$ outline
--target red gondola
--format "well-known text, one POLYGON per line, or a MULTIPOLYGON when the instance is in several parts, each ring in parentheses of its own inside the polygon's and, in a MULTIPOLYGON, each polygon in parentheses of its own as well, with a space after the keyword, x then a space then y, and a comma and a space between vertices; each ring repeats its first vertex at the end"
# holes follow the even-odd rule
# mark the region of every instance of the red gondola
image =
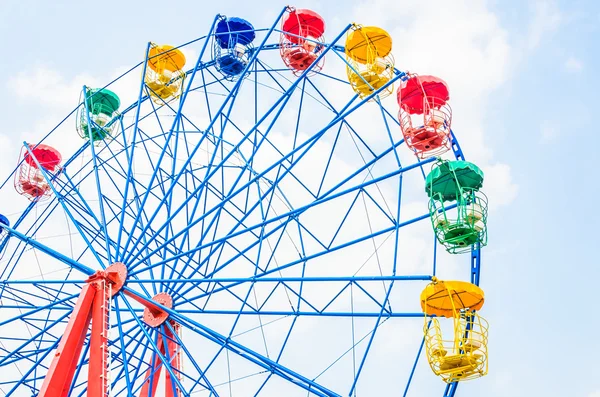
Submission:
POLYGON ((409 79, 403 82, 397 93, 397 99, 400 107, 399 116, 400 126, 407 145, 414 150, 418 157, 423 158, 440 155, 450 149, 450 134, 452 111, 448 104, 449 96, 448 86, 442 79, 432 76, 426 76, 410 75, 409 79))
POLYGON ((18 193, 26 197, 32 201, 38 201, 50 196, 52 191, 38 166, 42 167, 51 177, 59 171, 62 158, 61 154, 55 149, 47 145, 40 144, 36 146, 30 145, 30 152, 24 148, 21 153, 22 162, 18 172, 15 175, 15 187, 18 193))
POLYGON ((312 65, 315 61, 324 48, 323 42, 324 42, 323 36, 325 29, 325 23, 323 18, 313 11, 305 9, 292 9, 284 16, 281 28, 282 32, 280 40, 280 53, 284 62, 296 75, 300 74, 310 66, 312 66, 312 72, 316 72, 321 70, 323 66, 323 58, 318 64, 312 65))

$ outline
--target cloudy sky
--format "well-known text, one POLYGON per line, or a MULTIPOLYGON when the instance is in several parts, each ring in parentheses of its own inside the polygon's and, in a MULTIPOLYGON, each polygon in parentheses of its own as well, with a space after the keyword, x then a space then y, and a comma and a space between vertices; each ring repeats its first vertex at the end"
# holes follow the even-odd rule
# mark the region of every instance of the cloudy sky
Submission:
MULTIPOLYGON (((442 77, 450 84, 454 115, 453 126, 468 159, 480 165, 486 173, 486 188, 492 209, 489 224, 490 245, 483 252, 482 286, 486 293, 485 315, 491 323, 490 374, 464 390, 462 396, 563 396, 600 397, 599 343, 594 334, 600 323, 593 311, 598 270, 596 226, 600 221, 597 208, 598 177, 593 168, 598 157, 593 118, 599 85, 600 3, 595 1, 495 0, 420 1, 416 0, 324 1, 307 0, 295 6, 314 9, 327 19, 330 36, 350 22, 381 26, 392 34, 397 68, 442 77)), ((179 44, 204 34, 216 13, 246 18, 256 26, 269 26, 285 4, 279 1, 122 1, 105 0, 101 2, 0 0, 0 41, 4 53, 0 65, 0 116, 0 176, 11 173, 21 140, 43 135, 76 105, 81 86, 91 81, 103 83, 140 61, 148 41, 179 44)))

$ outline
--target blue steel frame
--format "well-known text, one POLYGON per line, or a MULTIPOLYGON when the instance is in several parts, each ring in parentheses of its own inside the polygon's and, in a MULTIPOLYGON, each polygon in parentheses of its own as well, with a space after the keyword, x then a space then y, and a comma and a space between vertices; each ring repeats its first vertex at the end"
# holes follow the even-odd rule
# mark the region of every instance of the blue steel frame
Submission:
MULTIPOLYGON (((0 340, 16 346, 9 350, 0 342, 0 367, 25 362, 31 367, 11 381, 0 381, 0 389, 9 388, 8 397, 18 390, 39 391, 49 356, 60 340, 60 327, 65 325, 85 277, 116 261, 125 262, 129 270, 128 293, 147 298, 159 292, 169 292, 177 304, 174 309, 161 307, 184 328, 220 347, 214 357, 204 368, 196 362, 182 338, 175 336, 193 370, 178 375, 166 364, 175 385, 186 393, 204 389, 216 397, 220 395, 206 374, 222 354, 237 355, 267 374, 254 395, 259 395, 272 377, 289 382, 316 396, 341 396, 334 391, 280 363, 297 319, 304 316, 362 318, 375 318, 373 330, 358 341, 353 338, 352 355, 359 342, 367 343, 361 359, 354 362, 354 378, 346 395, 353 395, 380 325, 390 317, 422 317, 423 313, 393 311, 388 302, 395 282, 428 281, 436 274, 437 247, 434 243, 432 275, 397 275, 399 229, 428 218, 428 214, 400 221, 403 174, 420 168, 435 159, 426 159, 403 167, 398 152, 403 140, 395 139, 391 127, 399 128, 396 118, 383 107, 376 94, 406 76, 397 69, 394 79, 362 101, 355 95, 340 109, 336 109, 309 76, 310 67, 286 87, 279 77, 284 69, 269 68, 259 57, 260 53, 278 49, 278 44, 267 43, 278 31, 278 23, 288 8, 284 8, 270 28, 256 30, 265 37, 254 49, 241 79, 225 84, 213 69, 215 60, 204 60, 210 51, 209 42, 219 15, 214 20, 207 35, 183 45, 204 41, 194 67, 187 72, 186 85, 178 103, 164 103, 159 108, 151 101, 142 76, 137 101, 120 113, 115 141, 101 147, 85 142, 54 176, 39 167, 54 194, 52 200, 31 219, 35 204, 31 203, 11 227, 3 226, 13 238, 3 240, 0 250, 7 250, 8 261, 0 266, 0 298, 5 309, 19 310, 19 314, 0 321, 0 340), (389 273, 378 276, 305 276, 307 262, 384 235, 395 237, 394 261, 389 273), (262 316, 294 318, 276 358, 260 353, 235 340, 234 331, 242 316, 258 316, 262 328, 262 316), (269 135, 297 92, 301 92, 292 149, 264 169, 255 172, 253 164, 261 148, 272 145, 269 135), (372 159, 330 188, 323 188, 340 134, 347 127, 372 159), (64 212, 85 247, 73 258, 33 238, 55 212, 64 212), (379 106, 389 141, 387 148, 378 153, 363 141, 346 119, 369 100, 375 100, 369 106, 379 106), (352 202, 330 241, 321 241, 299 218, 316 207, 343 197, 352 197, 352 202), (337 131, 318 190, 313 193, 294 173, 294 167, 310 152, 320 138, 330 131, 337 131), (338 237, 359 198, 366 199, 390 220, 388 226, 339 244, 338 237), (14 275, 27 249, 40 251, 69 268, 65 279, 26 280, 14 275), (303 102, 307 92, 334 112, 334 118, 305 141, 297 144, 303 102), (310 203, 275 214, 271 203, 282 194, 279 185, 293 178, 314 196, 310 203), (233 119, 243 82, 253 80, 255 101, 252 127, 241 129, 233 119), (398 178, 398 204, 393 215, 369 192, 377 183, 398 178), (183 111, 190 92, 202 93, 211 120, 200 129, 183 111), (339 310, 331 309, 346 290, 361 293, 378 308, 370 311, 339 310), (340 283, 340 291, 320 307, 303 294, 303 287, 312 283, 340 283), (276 263, 275 252, 287 233, 294 229, 299 237, 298 258, 283 264, 276 263), (266 76, 281 94, 261 116, 259 112, 259 76, 266 76), (234 316, 235 320, 228 335, 219 333, 196 319, 197 314, 234 316), (226 190, 219 191, 221 204, 209 207, 208 196, 218 190, 212 180, 222 178, 226 168, 239 173, 226 190), (234 263, 252 261, 254 273, 244 277, 219 277, 219 272, 234 263), (289 309, 268 310, 264 307, 279 287, 291 295, 289 309), (223 292, 239 302, 240 309, 212 308, 207 304, 213 295, 223 292), (275 285, 262 305, 252 303, 251 294, 256 285, 275 285), (148 161, 152 170, 150 177, 142 181, 134 171, 137 155, 148 161), (1 329, 16 324, 25 324, 30 331, 27 337, 5 337, 1 329), (193 164, 203 144, 216 146, 205 168, 193 164), (370 172, 385 156, 397 165, 392 171, 376 176, 370 172), (244 134, 238 142, 226 142, 223 132, 226 127, 244 134), (160 108, 172 112, 171 126, 165 129, 157 112, 160 108), (222 101, 215 110, 208 89, 224 90, 222 101), (382 298, 369 290, 374 283, 387 283, 382 298), (147 132, 141 124, 154 118, 160 132, 147 132), (227 217, 235 219, 233 227, 224 232, 219 227, 227 217), (299 276, 283 276, 281 271, 302 267, 299 276), (189 130, 201 135, 196 144, 187 143, 189 130), (245 165, 232 167, 229 162, 241 155, 245 165), (249 237, 253 242, 236 246, 235 239, 249 237), (315 251, 305 244, 311 239, 322 247, 315 251), (172 224, 183 218, 187 224, 177 230, 172 224), (252 151, 245 158, 242 149, 251 143, 252 151), (116 200, 105 192, 112 189, 120 194, 116 200), (74 163, 88 152, 82 167, 74 163), (85 198, 84 183, 94 196, 85 198), (261 213, 260 221, 248 219, 255 213, 261 213), (133 114, 133 123, 127 124, 125 116, 133 114), (257 197, 250 199, 249 190, 256 189, 257 197), (142 113, 143 104, 150 104, 151 110, 142 113), (269 256, 268 241, 276 241, 269 256), (371 175, 356 184, 358 175, 371 175), (149 156, 151 150, 159 154, 155 160, 149 156), (233 249, 236 253, 228 257, 225 251, 233 249), (175 196, 180 190, 186 194, 183 198, 175 196), (250 284, 246 293, 236 292, 250 284)), ((162 356, 157 347, 158 338, 165 338, 166 328, 176 334, 168 322, 153 330, 140 322, 141 310, 119 293, 114 300, 115 323, 111 328, 120 335, 113 339, 113 395, 138 395, 148 367, 147 352, 155 352, 163 365, 171 361, 170 352, 162 356)), ((347 26, 326 46, 315 63, 329 53, 344 61, 344 47, 337 44, 351 26, 347 26)), ((479 246, 471 252, 471 282, 479 285, 481 257, 479 246)), ((408 393, 424 345, 422 340, 403 395, 408 393)), ((85 383, 73 381, 71 395, 85 395, 85 383)), ((453 132, 452 150, 457 160, 465 159, 453 132)), ((444 397, 455 396, 458 382, 446 386, 444 397)), ((87 343, 79 362, 75 380, 86 363, 87 343)), ((144 60, 114 81, 141 66, 144 77, 146 64, 144 60)), ((348 83, 320 72, 333 81, 348 83)), ((9 176, 0 189, 8 188, 9 176)), ((57 127, 76 112, 76 108, 57 127)))

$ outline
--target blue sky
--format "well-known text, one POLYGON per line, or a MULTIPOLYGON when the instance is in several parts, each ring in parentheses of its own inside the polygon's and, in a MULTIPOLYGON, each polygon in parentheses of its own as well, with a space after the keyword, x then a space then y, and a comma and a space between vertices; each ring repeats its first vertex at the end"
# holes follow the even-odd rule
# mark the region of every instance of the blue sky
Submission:
MULTIPOLYGON (((471 382, 459 395, 476 396, 564 396, 599 397, 600 344, 594 334, 600 323, 594 312, 599 261, 595 249, 598 243, 594 226, 600 223, 600 213, 596 208, 599 178, 593 168, 597 162, 597 93, 600 89, 598 46, 600 42, 600 3, 593 1, 455 1, 451 6, 441 1, 309 1, 294 5, 318 11, 328 21, 329 37, 350 21, 380 26, 392 33, 397 68, 442 76, 450 85, 455 115, 453 126, 468 159, 479 163, 487 173, 486 186, 493 210, 489 222, 490 245, 483 252, 482 288, 487 292, 484 312, 492 327, 490 376, 471 382)), ((148 41, 176 44, 204 35, 216 13, 244 17, 258 26, 269 26, 285 4, 277 1, 243 2, 224 0, 219 2, 175 1, 170 3, 154 1, 133 2, 18 1, 0 0, 0 42, 4 50, 0 67, 0 106, 3 123, 0 127, 0 175, 9 174, 20 136, 40 136, 76 105, 81 82, 91 78, 104 83, 118 71, 139 62, 148 41)))

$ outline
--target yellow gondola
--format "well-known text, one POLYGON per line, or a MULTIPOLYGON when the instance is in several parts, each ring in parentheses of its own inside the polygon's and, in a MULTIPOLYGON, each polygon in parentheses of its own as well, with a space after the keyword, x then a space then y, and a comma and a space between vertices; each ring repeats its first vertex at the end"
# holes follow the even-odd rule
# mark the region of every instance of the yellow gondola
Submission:
POLYGON ((433 372, 448 383, 476 378, 486 375, 488 370, 488 354, 487 350, 488 322, 476 313, 484 304, 484 292, 477 286, 468 282, 458 281, 439 281, 434 277, 429 285, 421 292, 421 306, 425 316, 425 327, 424 325, 426 355, 433 372), (453 319, 452 339, 445 339, 442 330, 442 325, 437 317, 453 319), (437 316, 432 318, 428 316, 437 316))
MULTIPOLYGON (((361 98, 365 98, 383 87, 392 79, 394 71, 394 61, 391 54, 392 44, 391 36, 383 29, 376 27, 362 27, 358 26, 348 34, 345 45, 345 51, 348 64, 347 69, 348 79, 353 89, 361 98)), ((393 92, 393 85, 390 85, 378 93, 379 97, 383 98, 389 95, 393 92)))
POLYGON ((169 45, 160 45, 152 44, 148 54, 148 62, 146 71, 145 82, 149 90, 149 94, 154 102, 160 105, 177 98, 181 95, 185 74, 183 70, 186 62, 185 57, 181 51, 169 45))

